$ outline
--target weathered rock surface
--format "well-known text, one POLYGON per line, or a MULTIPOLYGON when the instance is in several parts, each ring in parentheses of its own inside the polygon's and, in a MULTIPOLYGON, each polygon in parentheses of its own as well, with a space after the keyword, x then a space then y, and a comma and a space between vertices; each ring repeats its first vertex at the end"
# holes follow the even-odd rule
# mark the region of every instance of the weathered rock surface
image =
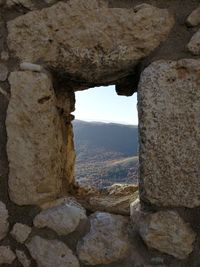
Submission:
POLYGON ((15 251, 17 256, 18 261, 22 264, 23 267, 31 267, 31 261, 27 256, 24 251, 18 250, 15 251))
POLYGON ((194 10, 188 17, 187 20, 187 24, 194 27, 194 26, 198 26, 200 23, 200 6, 194 10))
POLYGON ((76 194, 76 196, 79 202, 87 209, 94 212, 98 210, 99 211, 108 212, 121 215, 129 215, 130 213, 130 204, 138 198, 138 185, 120 184, 113 184, 113 185, 103 190, 100 190, 88 187, 89 188, 83 187, 78 187, 78 191, 76 194))
POLYGON ((38 61, 42 62, 52 69, 66 73, 73 79, 86 82, 95 83, 110 82, 125 76, 137 64, 139 60, 151 53, 160 43, 166 39, 174 23, 173 17, 165 10, 160 9, 147 4, 138 6, 135 10, 131 9, 115 8, 109 8, 105 5, 101 5, 97 0, 82 1, 72 0, 66 3, 61 1, 49 8, 43 9, 39 11, 34 11, 8 22, 8 37, 7 42, 9 47, 20 60, 36 63, 38 61))
POLYGON ((82 220, 87 219, 86 212, 82 207, 80 209, 78 206, 71 204, 64 204, 59 206, 51 208, 48 209, 43 211, 36 216, 34 220, 34 225, 39 228, 47 227, 55 231, 57 234, 62 235, 66 235, 74 231, 78 226, 81 221, 82 220))
POLYGON ((34 6, 32 0, 6 0, 6 6, 9 8, 11 8, 15 6, 22 6, 27 9, 30 10, 34 9, 34 6))
POLYGON ((20 223, 16 223, 13 228, 11 232, 12 237, 18 241, 20 243, 24 243, 27 239, 29 235, 31 232, 31 227, 28 226, 20 223))
POLYGON ((130 184, 123 184, 118 183, 114 184, 108 188, 108 191, 109 195, 120 196, 130 195, 133 194, 138 191, 138 185, 130 184))
POLYGON ((103 211, 124 215, 129 215, 130 213, 130 203, 131 203, 137 199, 138 197, 139 192, 137 191, 131 193, 127 192, 121 192, 119 191, 114 193, 113 188, 109 194, 102 195, 90 197, 89 204, 89 208, 94 211, 98 210, 99 211, 103 211))
POLYGON ((46 240, 38 236, 35 236, 27 245, 31 255, 36 261, 38 265, 38 267, 80 267, 79 262, 75 255, 73 255, 72 251, 63 243, 59 241, 55 240, 46 240))
POLYGON ((0 64, 0 81, 5 81, 7 79, 8 73, 8 68, 6 67, 7 66, 1 63, 0 64))
POLYGON ((9 246, 0 246, 0 264, 12 264, 13 262, 16 258, 16 256, 9 246))
POLYGON ((8 219, 8 211, 4 203, 2 202, 0 202, 0 240, 2 240, 6 235, 8 231, 9 226, 8 219))
POLYGON ((1 57, 0 55, 1 60, 6 61, 9 59, 9 53, 7 51, 3 51, 0 53, 1 57))
POLYGON ((57 197, 61 189, 63 174, 63 163, 64 153, 61 121, 57 110, 55 106, 55 97, 51 80, 46 74, 26 71, 12 72, 9 78, 11 86, 11 97, 8 109, 6 122, 8 138, 7 149, 10 169, 9 178, 9 188, 10 198, 16 203, 20 205, 35 204, 39 204, 57 197))
POLYGON ((166 61, 162 60, 154 63, 144 70, 141 77, 138 93, 139 105, 139 115, 140 123, 139 127, 140 137, 140 178, 141 198, 159 206, 180 206, 192 208, 200 205, 200 200, 199 196, 200 188, 199 178, 200 168, 199 161, 200 163, 200 118, 199 114, 200 98, 200 60, 185 59, 177 62, 173 61, 166 61))
POLYGON ((77 251, 79 258, 83 263, 87 265, 108 264, 124 258, 128 252, 129 248, 129 242, 127 236, 128 218, 118 215, 114 215, 107 213, 97 212, 92 215, 90 219, 91 225, 90 232, 79 242, 77 247, 77 251))
POLYGON ((188 257, 188 256, 193 250, 193 244, 195 240, 195 234, 188 224, 187 225, 177 213, 172 211, 161 211, 153 214, 145 214, 139 218, 138 223, 139 221, 139 232, 144 241, 148 247, 156 249, 160 251, 168 254, 180 259, 184 259, 188 257))
POLYGON ((188 46, 189 51, 194 55, 200 55, 200 30, 198 31, 196 31, 198 32, 194 34, 189 43, 188 46))

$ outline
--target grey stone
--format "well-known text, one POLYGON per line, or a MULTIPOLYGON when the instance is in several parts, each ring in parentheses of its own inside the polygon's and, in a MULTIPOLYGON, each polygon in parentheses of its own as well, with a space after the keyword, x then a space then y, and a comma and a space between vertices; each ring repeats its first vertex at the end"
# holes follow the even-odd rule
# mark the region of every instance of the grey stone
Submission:
POLYGON ((38 236, 36 236, 32 238, 32 239, 27 245, 27 247, 32 257, 34 258, 38 265, 38 267, 80 267, 79 262, 75 255, 73 255, 72 251, 62 242, 55 240, 46 240, 38 236))
POLYGON ((0 265, 3 264, 12 264, 13 262, 16 258, 16 256, 9 246, 0 246, 0 265))
POLYGON ((139 232, 144 241, 148 247, 156 249, 162 252, 173 256, 179 259, 183 259, 187 258, 189 254, 193 251, 193 244, 195 240, 196 235, 189 225, 185 223, 181 217, 176 212, 172 211, 161 211, 154 213, 145 213, 137 214, 138 217, 137 222, 139 225, 139 232))
POLYGON ((138 92, 138 100, 140 143, 140 176, 141 198, 159 206, 182 206, 192 208, 200 205, 200 200, 199 196, 200 188, 199 178, 200 168, 200 118, 199 114, 200 98, 200 80, 199 76, 200 66, 200 60, 185 59, 176 62, 163 60, 155 62, 145 69, 141 76, 138 92))
POLYGON ((18 250, 15 251, 17 256, 18 261, 22 264, 23 267, 31 267, 31 261, 27 256, 24 251, 18 250))
POLYGON ((90 231, 78 244, 77 249, 78 257, 82 263, 87 265, 108 264, 123 259, 127 254, 130 248, 130 245, 128 240, 127 233, 128 219, 120 215, 113 215, 109 213, 97 212, 90 216, 90 220, 91 226, 90 231))
POLYGON ((200 23, 200 6, 194 10, 188 17, 187 20, 187 24, 191 26, 198 26, 200 23))
POLYGON ((9 9, 10 8, 17 6, 17 5, 22 6, 25 8, 30 9, 28 10, 32 10, 34 9, 34 5, 32 1, 33 0, 6 0, 6 5, 9 9))
POLYGON ((0 202, 0 240, 2 240, 7 234, 9 226, 8 219, 9 215, 8 217, 8 211, 4 203, 2 202, 0 202))
POLYGON ((189 43, 187 47, 188 47, 189 51, 194 55, 200 55, 200 30, 198 31, 196 31, 198 32, 194 34, 189 43))
POLYGON ((67 235, 75 230, 78 226, 81 221, 82 220, 87 219, 86 212, 82 207, 78 207, 77 205, 69 204, 63 204, 58 206, 57 206, 43 211, 36 216, 34 220, 34 226, 38 227, 39 228, 47 227, 55 231, 57 234, 62 235, 67 235))
POLYGON ((13 227, 13 228, 11 232, 12 237, 18 241, 20 243, 24 243, 27 239, 32 230, 31 227, 28 226, 20 223, 16 223, 13 227))

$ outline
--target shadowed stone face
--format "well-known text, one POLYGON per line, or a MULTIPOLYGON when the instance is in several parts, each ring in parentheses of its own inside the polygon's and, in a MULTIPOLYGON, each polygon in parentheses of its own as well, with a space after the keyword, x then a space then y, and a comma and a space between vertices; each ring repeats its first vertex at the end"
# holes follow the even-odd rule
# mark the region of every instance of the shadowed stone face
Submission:
POLYGON ((159 61, 152 64, 143 72, 139 86, 139 91, 138 95, 139 103, 139 110, 140 152, 140 186, 143 199, 159 206, 182 206, 192 208, 200 205, 200 185, 199 181, 200 169, 200 109, 200 60, 189 60, 171 61, 159 61))
POLYGON ((106 83, 114 81, 127 75, 139 61, 155 49, 161 42, 165 40, 174 23, 173 17, 169 14, 167 10, 161 9, 145 4, 138 6, 134 9, 109 8, 105 5, 100 5, 97 0, 83 1, 72 0, 66 3, 60 2, 49 8, 38 11, 34 11, 8 22, 8 38, 7 42, 9 47, 20 60, 31 62, 40 62, 57 71, 68 75, 73 79, 84 82, 97 83, 106 83))

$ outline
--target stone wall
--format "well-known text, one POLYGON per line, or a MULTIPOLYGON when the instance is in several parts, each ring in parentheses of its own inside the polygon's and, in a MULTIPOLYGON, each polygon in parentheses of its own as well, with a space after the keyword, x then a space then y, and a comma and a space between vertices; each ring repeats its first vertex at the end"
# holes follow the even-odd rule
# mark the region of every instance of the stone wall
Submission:
POLYGON ((198 0, 151 0, 144 2, 140 0, 72 0, 68 1, 46 0, 0 0, 0 206, 0 266, 47 267, 76 267, 80 266, 115 267, 200 267, 200 208, 200 188, 199 183, 200 163, 200 58, 200 9, 198 0), (74 171, 75 154, 73 141, 72 114, 75 108, 75 91, 87 89, 91 87, 114 84, 118 94, 128 96, 138 91, 139 130, 140 140, 140 164, 139 197, 136 186, 115 185, 103 193, 79 187, 75 182, 74 171))

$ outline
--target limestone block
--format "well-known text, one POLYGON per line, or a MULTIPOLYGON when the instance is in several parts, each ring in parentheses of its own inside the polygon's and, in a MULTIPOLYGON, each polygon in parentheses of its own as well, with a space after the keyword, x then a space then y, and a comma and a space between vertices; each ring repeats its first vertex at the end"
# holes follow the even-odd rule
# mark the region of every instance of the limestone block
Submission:
POLYGON ((86 212, 81 206, 80 209, 77 205, 69 204, 64 204, 56 207, 50 208, 46 210, 44 210, 35 217, 34 222, 34 226, 35 226, 39 228, 47 227, 55 231, 57 234, 62 235, 66 235, 74 231, 78 226, 81 221, 82 220, 87 219, 86 212))
POLYGON ((139 192, 137 191, 131 193, 127 192, 119 191, 114 192, 115 189, 112 189, 111 194, 105 195, 94 196, 90 197, 89 202, 89 206, 90 210, 96 211, 96 210, 100 211, 104 211, 117 214, 124 215, 129 215, 130 213, 130 203, 131 203, 138 198, 138 196, 139 192))
POLYGON ((0 64, 0 81, 5 81, 7 78, 8 74, 8 70, 6 66, 7 65, 5 65, 1 63, 0 64))
POLYGON ((145 69, 141 76, 138 92, 139 131, 140 135, 140 178, 141 198, 159 206, 182 206, 192 208, 200 205, 200 185, 199 181, 200 169, 200 116, 199 112, 200 100, 200 60, 186 59, 175 62, 162 60, 155 62, 145 69))
POLYGON ((127 255, 129 248, 129 242, 127 237, 127 233, 128 219, 120 215, 114 215, 107 213, 101 212, 97 212, 90 216, 90 221, 91 225, 90 232, 79 242, 77 246, 77 250, 78 256, 82 263, 88 265, 108 264, 122 259, 127 255))
POLYGON ((71 0, 66 3, 60 1, 51 7, 36 11, 30 12, 13 20, 8 22, 8 36, 7 43, 9 47, 20 60, 35 63, 39 61, 58 72, 66 73, 74 79, 86 82, 110 82, 125 76, 129 70, 135 66, 139 60, 148 55, 166 39, 174 23, 174 20, 167 10, 154 7, 146 4, 137 9, 109 8, 104 5, 100 5, 99 1, 95 0, 71 0))
POLYGON ((0 203, 0 240, 2 240, 7 234, 9 226, 8 219, 8 210, 6 208, 5 204, 1 202, 0 203))
POLYGON ((31 255, 36 261, 39 267, 80 267, 79 262, 75 255, 73 255, 72 251, 62 242, 55 240, 46 240, 38 236, 36 236, 27 244, 27 248, 28 248, 31 255))
POLYGON ((188 45, 188 48, 191 53, 195 55, 200 55, 200 30, 198 31, 196 31, 198 32, 194 34, 190 41, 188 45))
POLYGON ((31 267, 31 261, 27 256, 24 251, 18 250, 15 251, 17 256, 18 261, 22 264, 23 267, 31 267))
POLYGON ((24 243, 27 239, 29 235, 31 232, 31 227, 28 226, 20 223, 16 223, 13 228, 11 232, 12 237, 18 241, 20 243, 24 243))
POLYGON ((198 26, 200 23, 200 6, 194 10, 188 17, 187 20, 187 24, 191 26, 198 26))
POLYGON ((3 264, 12 264, 13 262, 16 258, 16 256, 9 246, 0 246, 0 265, 3 264))
POLYGON ((195 240, 195 234, 188 224, 187 225, 177 213, 172 211, 162 211, 152 214, 146 214, 138 219, 139 225, 139 232, 144 241, 148 247, 156 249, 161 252, 166 253, 175 257, 179 259, 183 259, 187 258, 189 254, 193 251, 193 244, 195 240))
POLYGON ((63 176, 63 158, 66 157, 64 151, 61 119, 55 106, 56 102, 51 80, 47 74, 27 71, 12 72, 9 79, 11 86, 11 97, 7 113, 6 125, 8 137, 7 150, 10 170, 9 177, 9 192, 11 200, 19 205, 38 204, 55 199, 61 191, 62 180, 63 176))

